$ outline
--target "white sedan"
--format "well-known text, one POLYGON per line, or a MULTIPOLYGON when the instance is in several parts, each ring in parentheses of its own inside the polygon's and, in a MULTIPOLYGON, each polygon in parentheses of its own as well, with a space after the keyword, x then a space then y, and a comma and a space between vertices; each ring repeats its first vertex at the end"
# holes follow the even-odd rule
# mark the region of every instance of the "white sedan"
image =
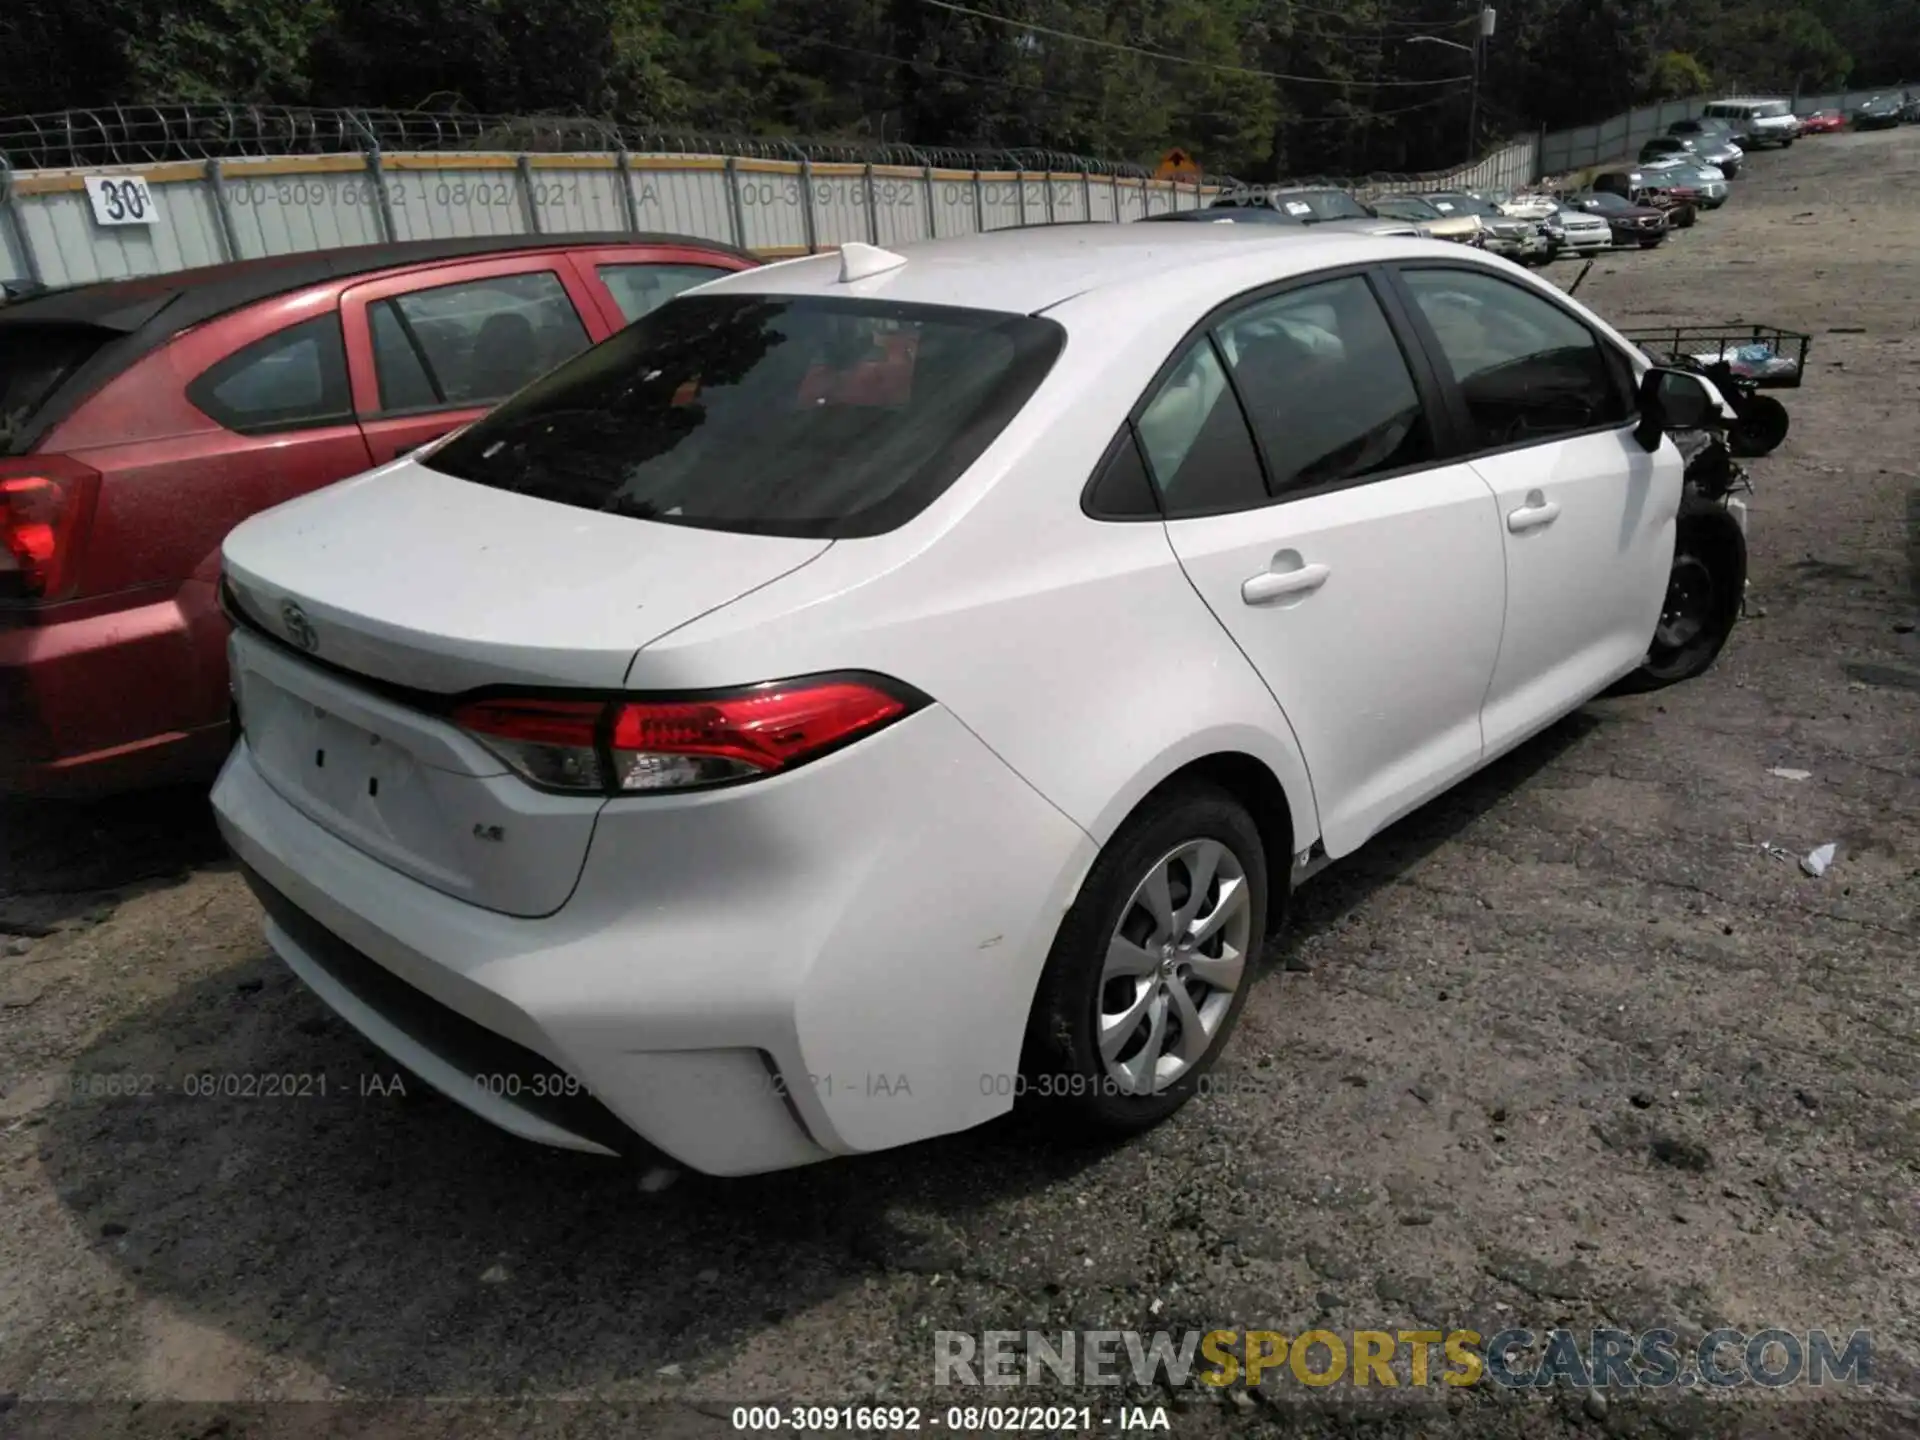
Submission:
POLYGON ((1682 463, 1666 430, 1700 423, 1705 390, 1649 363, 1592 313, 1512 264, 1467 248, 1354 234, 1274 238, 1244 225, 1116 225, 1015 231, 777 263, 692 290, 543 379, 447 442, 245 521, 224 546, 240 738, 213 797, 284 963, 380 1050, 481 1116, 528 1139, 604 1154, 659 1149, 706 1173, 756 1173, 974 1127, 1024 1098, 1081 1129, 1144 1129, 1191 1098, 1224 1049, 1296 882, 1615 683, 1662 684, 1706 669, 1732 625, 1742 578, 1731 564, 1669 584, 1684 518, 1682 463))

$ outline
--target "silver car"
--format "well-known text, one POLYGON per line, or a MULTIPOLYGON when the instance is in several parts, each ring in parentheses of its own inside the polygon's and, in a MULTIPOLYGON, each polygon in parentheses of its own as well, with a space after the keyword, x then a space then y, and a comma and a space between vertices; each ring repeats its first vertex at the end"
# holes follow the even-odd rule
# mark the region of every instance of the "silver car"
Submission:
POLYGON ((1730 194, 1730 187, 1723 171, 1718 167, 1697 160, 1676 158, 1670 160, 1649 162, 1640 167, 1649 185, 1674 184, 1689 186, 1698 191, 1703 209, 1714 210, 1725 204, 1730 194))

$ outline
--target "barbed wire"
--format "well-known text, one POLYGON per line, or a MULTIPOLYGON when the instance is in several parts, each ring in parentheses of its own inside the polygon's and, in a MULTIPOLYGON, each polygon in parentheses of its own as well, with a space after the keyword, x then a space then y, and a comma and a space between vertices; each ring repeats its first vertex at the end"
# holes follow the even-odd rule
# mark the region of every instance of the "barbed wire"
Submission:
MULTIPOLYGON (((100 107, 0 118, 0 168, 18 171, 289 155, 399 151, 678 154, 1003 171, 1059 172, 1144 178, 1152 172, 1138 164, 1038 148, 933 147, 857 140, 678 132, 590 117, 559 115, 500 116, 453 110, 338 109, 223 103, 185 103, 169 105, 100 107)), ((1232 176, 1203 176, 1201 184, 1236 184, 1232 176)))

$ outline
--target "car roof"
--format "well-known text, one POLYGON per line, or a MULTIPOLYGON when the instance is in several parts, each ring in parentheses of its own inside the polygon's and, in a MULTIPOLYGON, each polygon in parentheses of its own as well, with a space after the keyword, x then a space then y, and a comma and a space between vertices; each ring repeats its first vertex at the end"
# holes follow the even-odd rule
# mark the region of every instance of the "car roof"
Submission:
POLYGON ((0 315, 0 323, 59 323, 88 325, 131 334, 165 309, 170 332, 265 299, 331 280, 384 270, 485 255, 606 245, 674 245, 720 251, 748 261, 754 257, 718 242, 671 235, 624 232, 509 237, 454 237, 358 246, 245 260, 158 274, 45 290, 10 303, 0 315))
POLYGON ((1432 253, 1434 241, 1369 233, 1358 220, 1349 228, 1334 229, 1337 221, 1306 227, 1279 238, 1268 226, 1110 224, 990 232, 911 243, 896 249, 907 263, 848 284, 840 283, 840 259, 832 254, 784 261, 710 282, 702 293, 753 293, 861 298, 1037 315, 1076 296, 1153 281, 1160 296, 1205 296, 1219 276, 1236 272, 1257 256, 1267 277, 1276 280, 1353 261, 1432 253))
POLYGON ((585 232, 535 236, 452 237, 340 248, 239 261, 144 276, 37 290, 0 306, 0 343, 22 343, 6 337, 23 326, 78 326, 106 332, 110 337, 41 401, 28 423, 0 442, 0 453, 30 451, 53 425, 68 417, 83 399, 184 330, 255 303, 328 282, 416 266, 497 255, 607 246, 667 246, 699 249, 753 262, 750 253, 713 241, 668 234, 632 232, 585 232))

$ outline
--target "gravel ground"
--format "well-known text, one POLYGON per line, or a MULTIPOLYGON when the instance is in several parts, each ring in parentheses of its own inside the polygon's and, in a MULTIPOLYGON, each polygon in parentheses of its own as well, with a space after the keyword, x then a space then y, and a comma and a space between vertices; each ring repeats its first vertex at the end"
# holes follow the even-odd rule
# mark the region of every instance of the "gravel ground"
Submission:
POLYGON ((1728 208, 1657 252, 1603 258, 1580 294, 1619 323, 1747 318, 1814 331, 1817 348, 1787 446, 1754 467, 1751 614, 1708 679, 1659 696, 1597 703, 1401 825, 1303 890, 1292 938, 1252 996, 1214 1095, 1149 1137, 1107 1150, 1052 1150, 1010 1123, 904 1151, 745 1182, 641 1182, 632 1169, 519 1144, 430 1094, 382 1095, 392 1070, 273 961, 198 795, 149 796, 92 809, 0 808, 0 1428, 68 1435, 732 1433, 726 1405, 747 1399, 929 1399, 934 1329, 1624 1327, 1872 1330, 1872 1395, 1635 1401, 1473 1392, 1376 1406, 1297 1387, 1247 1400, 1163 1395, 1175 1434, 1914 1434, 1920 1383, 1920 1042, 1920 635, 1920 130, 1823 138, 1755 159, 1728 208), (186 1078, 205 1072, 326 1076, 325 1098, 195 1098, 186 1078), (1833 840, 1840 858, 1819 880, 1761 847, 1804 853, 1833 840), (151 1094, 72 1094, 98 1076, 152 1076, 151 1094))

